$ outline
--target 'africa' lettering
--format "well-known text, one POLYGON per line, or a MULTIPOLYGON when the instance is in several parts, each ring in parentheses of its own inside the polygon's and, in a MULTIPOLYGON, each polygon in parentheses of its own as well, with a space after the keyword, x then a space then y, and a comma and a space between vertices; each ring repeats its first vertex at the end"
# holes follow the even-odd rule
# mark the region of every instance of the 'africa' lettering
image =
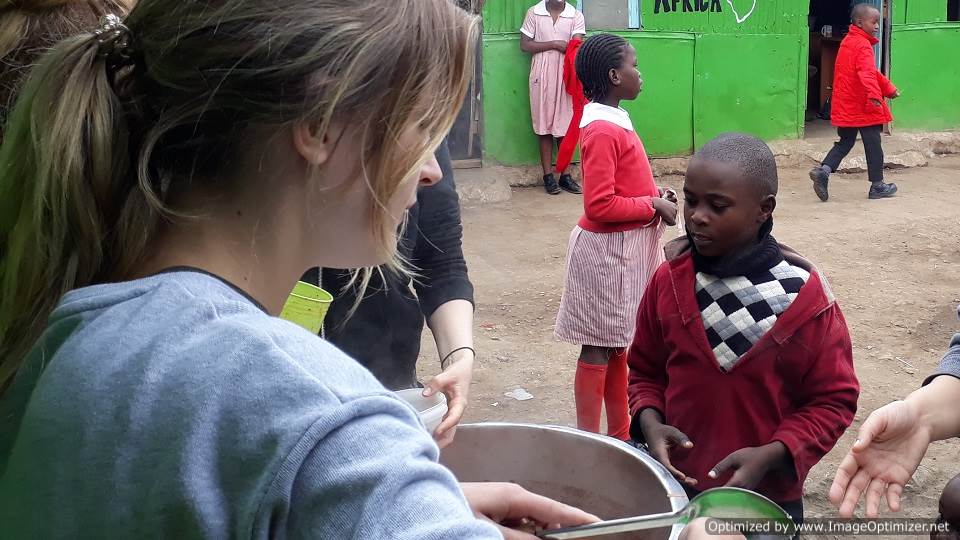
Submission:
POLYGON ((667 12, 675 12, 679 11, 686 12, 722 12, 722 8, 720 0, 656 0, 654 9, 654 13, 667 12))

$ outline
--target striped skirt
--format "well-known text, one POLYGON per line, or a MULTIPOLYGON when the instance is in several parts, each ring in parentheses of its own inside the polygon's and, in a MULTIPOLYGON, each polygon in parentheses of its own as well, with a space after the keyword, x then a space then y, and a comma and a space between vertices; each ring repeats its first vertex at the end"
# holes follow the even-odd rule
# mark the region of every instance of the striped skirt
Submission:
POLYGON ((555 329, 555 334, 560 340, 574 344, 613 348, 625 348, 631 343, 635 329, 637 312, 645 289, 657 269, 665 260, 661 242, 664 226, 661 222, 655 226, 615 233, 597 233, 586 231, 578 226, 574 227, 568 244, 566 278, 555 329))

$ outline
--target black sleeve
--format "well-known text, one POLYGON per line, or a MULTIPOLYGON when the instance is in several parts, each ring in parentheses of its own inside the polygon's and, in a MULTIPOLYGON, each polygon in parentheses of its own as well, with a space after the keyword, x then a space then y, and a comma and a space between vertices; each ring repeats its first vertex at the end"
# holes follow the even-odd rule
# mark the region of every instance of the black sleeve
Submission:
POLYGON ((451 159, 445 140, 436 153, 444 177, 434 186, 422 189, 418 192, 419 212, 416 222, 409 224, 418 228, 411 261, 421 275, 414 283, 423 315, 428 319, 437 308, 448 301, 462 299, 474 303, 473 286, 469 279, 462 248, 462 226, 459 201, 454 182, 451 159))

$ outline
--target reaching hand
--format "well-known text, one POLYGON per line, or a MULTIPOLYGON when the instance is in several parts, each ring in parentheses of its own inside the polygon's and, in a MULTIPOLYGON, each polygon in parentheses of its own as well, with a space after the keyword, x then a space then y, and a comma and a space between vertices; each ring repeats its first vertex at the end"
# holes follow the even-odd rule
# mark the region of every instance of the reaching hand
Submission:
POLYGON ((650 408, 641 413, 641 427, 651 455, 667 468, 675 477, 683 483, 693 487, 698 481, 688 476, 674 467, 670 460, 670 449, 677 448, 687 450, 692 449, 694 445, 684 433, 672 426, 664 424, 654 417, 657 413, 650 408))
POLYGON ((464 356, 458 360, 448 365, 445 371, 431 379, 426 385, 423 395, 429 397, 439 392, 444 394, 447 399, 448 410, 439 426, 435 430, 433 435, 438 445, 442 448, 450 444, 454 439, 457 426, 461 420, 467 406, 469 390, 472 377, 474 360, 472 351, 464 350, 464 356))
POLYGON ((931 433, 920 421, 920 416, 914 405, 906 401, 896 401, 873 412, 861 426, 856 443, 840 464, 829 493, 829 500, 838 507, 841 517, 852 517, 862 493, 866 493, 866 516, 870 518, 877 517, 881 499, 885 494, 889 510, 896 512, 900 507, 900 496, 904 487, 918 467, 931 441, 931 433))
POLYGON ((743 448, 730 454, 718 463, 709 473, 710 478, 718 478, 730 469, 735 472, 727 482, 724 486, 754 489, 770 471, 779 468, 785 464, 788 452, 783 443, 777 441, 773 443, 759 447, 743 448))
POLYGON ((897 89, 891 97, 891 98, 895 99, 900 97, 901 95, 900 91, 898 90, 897 89))
POLYGON ((505 483, 462 483, 461 487, 472 510, 478 518, 490 521, 498 525, 506 540, 535 540, 536 536, 531 533, 538 529, 551 529, 588 524, 600 521, 597 517, 565 504, 529 492, 515 484, 505 483), (521 527, 530 531, 520 530, 521 527))

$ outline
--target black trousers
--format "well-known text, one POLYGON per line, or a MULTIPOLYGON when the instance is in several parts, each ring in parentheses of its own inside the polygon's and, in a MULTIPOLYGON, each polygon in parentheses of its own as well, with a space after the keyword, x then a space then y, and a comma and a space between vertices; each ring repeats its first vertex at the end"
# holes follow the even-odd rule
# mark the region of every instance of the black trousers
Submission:
POLYGON ((881 144, 881 138, 882 125, 863 127, 841 127, 837 129, 840 140, 836 142, 823 161, 823 165, 829 166, 832 171, 837 171, 842 161, 852 149, 856 142, 858 131, 862 139, 868 166, 868 177, 871 183, 878 183, 883 181, 883 174, 884 156, 881 144))

